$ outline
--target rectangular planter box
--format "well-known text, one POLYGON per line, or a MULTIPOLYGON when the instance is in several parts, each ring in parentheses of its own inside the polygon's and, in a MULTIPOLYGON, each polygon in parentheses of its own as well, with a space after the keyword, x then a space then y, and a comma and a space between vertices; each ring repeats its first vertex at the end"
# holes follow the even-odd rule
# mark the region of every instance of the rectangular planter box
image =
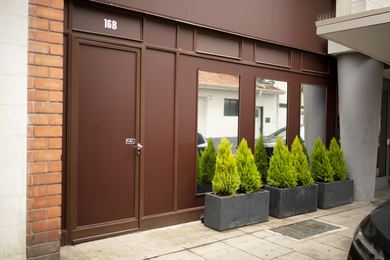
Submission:
POLYGON ((269 192, 266 190, 261 190, 257 192, 249 194, 239 194, 235 196, 227 196, 225 197, 217 196, 211 193, 205 194, 205 201, 204 224, 209 227, 221 231, 238 227, 267 221, 269 217, 268 210, 269 212, 269 192))
POLYGON ((331 183, 327 183, 317 182, 318 188, 318 200, 317 204, 318 208, 322 209, 326 209, 343 205, 353 203, 353 180, 346 180, 344 181, 338 181, 331 183))
POLYGON ((317 210, 317 190, 318 186, 315 184, 309 187, 284 188, 282 189, 273 187, 266 185, 264 188, 270 191, 270 210, 269 208, 270 215, 279 218, 283 218, 287 217, 315 211, 317 210))

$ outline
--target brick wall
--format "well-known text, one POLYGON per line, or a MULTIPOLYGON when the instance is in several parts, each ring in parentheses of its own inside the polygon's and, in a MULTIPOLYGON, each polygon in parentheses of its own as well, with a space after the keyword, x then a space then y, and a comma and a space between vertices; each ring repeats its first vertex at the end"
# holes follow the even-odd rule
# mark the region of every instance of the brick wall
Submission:
POLYGON ((63 40, 64 0, 29 0, 29 34, 28 57, 28 118, 27 193, 27 258, 52 259, 59 258, 61 223, 61 183, 62 175, 61 171, 62 139, 63 85, 63 40))

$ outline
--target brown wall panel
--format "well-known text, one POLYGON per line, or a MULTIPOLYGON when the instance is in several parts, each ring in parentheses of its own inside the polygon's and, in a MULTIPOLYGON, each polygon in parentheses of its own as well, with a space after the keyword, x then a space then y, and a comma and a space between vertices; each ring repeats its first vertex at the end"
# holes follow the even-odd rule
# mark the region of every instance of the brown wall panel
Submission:
POLYGON ((146 18, 144 26, 144 39, 146 43, 174 48, 176 47, 176 25, 172 23, 166 22, 161 21, 163 20, 157 20, 150 18, 146 18))
POLYGON ((298 134, 299 137, 300 125, 300 108, 301 88, 301 84, 299 80, 297 79, 293 79, 289 81, 288 88, 287 107, 288 105, 287 120, 287 136, 286 143, 290 145, 291 145, 294 139, 298 134))
POLYGON ((193 51, 194 49, 194 29, 191 27, 183 25, 180 25, 179 27, 178 40, 178 48, 184 50, 193 51))
POLYGON ((248 61, 253 62, 254 60, 254 48, 255 42, 247 39, 243 39, 242 41, 242 45, 241 49, 242 55, 241 53, 242 58, 244 61, 248 61))
POLYGON ((235 38, 229 37, 223 34, 207 32, 205 31, 198 31, 196 38, 196 51, 198 52, 211 54, 220 56, 236 58, 240 58, 240 42, 239 38, 235 38))
POLYGON ((145 82, 144 86, 145 114, 144 159, 145 160, 144 171, 144 215, 150 215, 172 211, 174 207, 174 113, 175 55, 170 53, 147 49, 145 55, 144 74, 145 82))
POLYGON ((130 15, 112 11, 106 9, 98 8, 79 4, 75 6, 73 14, 73 29, 81 31, 94 33, 135 40, 142 40, 142 19, 139 17, 130 16, 130 15), (115 22, 115 25, 112 23, 115 22))
POLYGON ((316 55, 308 53, 302 53, 302 58, 301 69, 304 71, 312 72, 325 73, 325 74, 329 73, 330 66, 328 58, 324 56, 316 55))
POLYGON ((316 16, 321 13, 335 10, 334 0, 323 0, 319 1, 307 0, 248 0, 243 2, 242 0, 175 0, 155 1, 133 0, 110 0, 109 2, 116 3, 132 9, 157 14, 169 18, 177 19, 201 25, 219 29, 286 45, 322 53, 326 53, 326 40, 322 39, 316 35, 316 28, 315 26, 316 16))
POLYGON ((257 43, 256 46, 256 62, 261 63, 279 66, 286 67, 290 67, 291 65, 291 51, 287 48, 281 47, 274 45, 263 43, 257 43))

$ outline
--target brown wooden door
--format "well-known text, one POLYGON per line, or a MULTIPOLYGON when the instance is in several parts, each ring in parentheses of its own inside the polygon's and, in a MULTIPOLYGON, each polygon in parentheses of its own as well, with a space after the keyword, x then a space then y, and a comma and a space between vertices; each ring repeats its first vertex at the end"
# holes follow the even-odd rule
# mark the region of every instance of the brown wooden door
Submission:
POLYGON ((69 168, 70 179, 68 183, 69 205, 67 214, 70 221, 70 239, 72 243, 98 238, 103 236, 117 234, 139 228, 139 191, 138 156, 134 145, 125 143, 126 138, 138 139, 137 94, 139 63, 139 52, 135 49, 108 44, 104 44, 83 40, 74 40, 72 46, 73 51, 72 60, 72 83, 69 90, 70 97, 68 126, 69 168))

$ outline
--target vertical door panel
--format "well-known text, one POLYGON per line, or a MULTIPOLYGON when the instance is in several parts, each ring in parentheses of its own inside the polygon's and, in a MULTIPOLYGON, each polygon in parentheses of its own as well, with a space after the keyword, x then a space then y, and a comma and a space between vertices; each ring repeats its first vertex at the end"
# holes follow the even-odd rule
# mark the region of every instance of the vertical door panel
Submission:
POLYGON ((132 229, 138 227, 138 180, 136 172, 136 164, 137 156, 133 145, 126 145, 125 138, 129 137, 136 138, 136 121, 137 52, 117 48, 111 45, 100 45, 82 43, 78 45, 78 61, 75 65, 76 79, 73 86, 71 115, 72 119, 72 146, 73 158, 71 165, 73 182, 78 186, 71 188, 76 195, 73 202, 76 207, 72 226, 78 230, 90 229, 73 237, 79 238, 132 229))
POLYGON ((145 54, 145 68, 146 72, 145 79, 145 137, 144 156, 145 160, 144 171, 144 214, 145 216, 174 211, 174 113, 175 55, 170 53, 153 50, 147 50, 145 54))

